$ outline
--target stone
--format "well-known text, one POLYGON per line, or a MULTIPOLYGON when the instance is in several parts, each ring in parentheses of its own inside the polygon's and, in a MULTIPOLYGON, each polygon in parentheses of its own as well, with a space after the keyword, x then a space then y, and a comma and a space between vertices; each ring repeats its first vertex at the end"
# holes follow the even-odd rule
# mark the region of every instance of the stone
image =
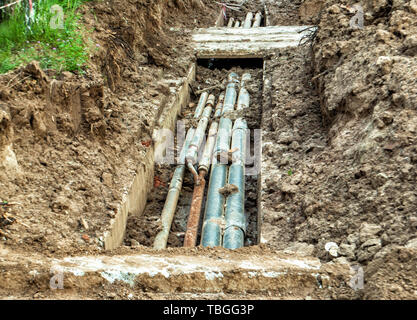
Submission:
POLYGON ((359 237, 361 243, 365 243, 369 238, 375 238, 374 236, 381 232, 382 231, 382 227, 378 225, 374 224, 367 223, 363 223, 360 228, 359 237))
POLYGON ((325 245, 325 249, 331 256, 336 257, 338 256, 338 249, 339 249, 338 245, 334 242, 327 242, 325 245))
POLYGON ((387 43, 391 38, 391 33, 387 31, 382 29, 378 29, 375 34, 377 41, 379 41, 387 43))
POLYGON ((379 68, 383 74, 387 74, 391 72, 393 61, 391 57, 385 56, 381 56, 377 58, 376 64, 379 68))
POLYGON ((417 238, 415 238, 410 240, 406 243, 405 247, 408 248, 417 248, 417 238))
POLYGON ((314 245, 303 242, 294 242, 288 247, 284 250, 284 252, 293 253, 295 253, 302 256, 312 256, 315 248, 314 249, 314 245))
POLYGON ((140 244, 137 240, 133 239, 131 239, 130 242, 131 247, 136 247, 140 246, 140 244))
POLYGON ((345 244, 345 243, 340 245, 338 252, 341 256, 344 256, 351 260, 354 260, 355 258, 355 253, 356 245, 354 244, 345 244))
POLYGON ((111 187, 113 183, 112 174, 106 172, 102 174, 102 176, 103 184, 109 187, 111 187))

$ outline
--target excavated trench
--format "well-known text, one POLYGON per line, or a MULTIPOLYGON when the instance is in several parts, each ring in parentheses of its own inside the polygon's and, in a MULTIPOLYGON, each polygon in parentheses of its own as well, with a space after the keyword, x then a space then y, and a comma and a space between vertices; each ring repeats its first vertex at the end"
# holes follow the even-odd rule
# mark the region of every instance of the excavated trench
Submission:
MULTIPOLYGON (((244 245, 248 246, 258 244, 258 211, 260 147, 259 141, 262 112, 263 80, 263 60, 258 58, 252 59, 198 59, 197 64, 195 81, 189 94, 190 103, 182 111, 178 117, 177 128, 188 130, 193 124, 193 115, 200 98, 200 94, 203 90, 215 97, 215 106, 221 94, 225 90, 227 77, 230 72, 234 72, 240 76, 248 72, 251 76, 251 81, 246 87, 250 95, 250 105, 244 112, 244 117, 248 123, 245 186, 245 199, 244 203, 246 223, 246 229, 244 245)), ((156 236, 161 230, 161 216, 169 189, 170 182, 175 168, 174 164, 156 163, 152 189, 149 194, 143 214, 139 216, 133 216, 128 217, 124 241, 124 245, 131 246, 140 245, 152 247, 156 236)), ((186 170, 167 244, 167 247, 182 247, 184 243, 184 238, 187 227, 194 187, 194 180, 190 171, 186 170)), ((201 231, 207 198, 208 186, 210 182, 208 173, 204 194, 197 237, 197 245, 201 243, 201 231)), ((178 155, 181 149, 177 142, 178 130, 175 131, 175 137, 174 152, 178 155)), ((203 142, 199 152, 200 157, 206 143, 203 142)), ((207 137, 209 126, 208 124, 206 131, 205 142, 207 137)))

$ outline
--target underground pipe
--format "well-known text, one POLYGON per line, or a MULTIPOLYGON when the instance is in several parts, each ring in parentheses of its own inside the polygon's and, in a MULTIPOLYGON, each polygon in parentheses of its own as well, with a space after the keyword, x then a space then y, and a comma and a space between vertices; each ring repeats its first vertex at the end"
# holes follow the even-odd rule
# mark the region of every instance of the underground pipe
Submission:
POLYGON ((194 182, 198 184, 199 182, 198 175, 194 167, 197 162, 198 158, 198 151, 199 151, 203 141, 208 123, 211 115, 214 104, 215 99, 214 95, 210 95, 207 101, 207 103, 200 120, 198 124, 193 137, 187 151, 186 156, 186 160, 187 166, 190 170, 194 177, 194 182))
POLYGON ((205 90, 200 96, 200 97, 199 101, 195 110, 194 117, 194 119, 200 119, 201 115, 206 104, 207 100, 209 96, 209 95, 205 90))
POLYGON ((255 16, 255 19, 252 27, 255 28, 260 27, 262 19, 262 14, 261 12, 257 12, 255 16))
POLYGON ((247 125, 245 119, 239 118, 234 122, 232 137, 232 150, 235 150, 232 155, 232 163, 229 168, 228 183, 237 187, 237 191, 228 195, 226 200, 225 221, 225 228, 223 238, 223 247, 229 249, 234 249, 242 247, 244 243, 244 237, 246 229, 246 219, 244 210, 245 192, 245 166, 244 162, 246 151, 246 137, 247 125))
POLYGON ((221 93, 219 97, 218 104, 217 102, 216 108, 214 114, 214 119, 220 118, 222 111, 224 100, 225 93, 221 93))
MULTIPOLYGON (((245 194, 245 166, 246 144, 247 122, 242 118, 237 118, 233 126, 231 151, 233 149, 232 158, 232 163, 229 168, 228 183, 237 187, 237 192, 232 193, 227 196, 225 215, 225 228, 223 236, 223 247, 229 249, 241 248, 244 244, 244 238, 246 230, 246 219, 244 210, 245 194)), ((245 87, 252 77, 248 72, 242 75, 240 90, 236 108, 238 112, 249 107, 250 101, 250 95, 245 87)))
POLYGON ((161 223, 162 229, 157 235, 154 241, 153 249, 162 249, 166 248, 168 238, 179 197, 182 186, 185 169, 185 155, 189 145, 194 135, 195 128, 190 128, 187 133, 185 141, 182 149, 180 155, 178 163, 171 180, 168 193, 161 216, 161 223))
POLYGON ((228 82, 225 95, 222 113, 222 118, 220 119, 217 137, 215 147, 214 156, 208 189, 204 219, 203 223, 201 243, 204 247, 212 247, 221 245, 221 236, 223 224, 223 217, 225 197, 219 190, 224 187, 226 183, 228 164, 227 156, 229 152, 230 148, 232 121, 226 117, 228 112, 233 111, 236 100, 236 82, 238 82, 238 75, 233 72, 228 75, 228 82), (225 160, 222 155, 227 155, 225 160))
POLYGON ((199 171, 199 184, 194 187, 193 195, 191 203, 191 207, 188 219, 184 242, 184 247, 192 247, 196 246, 198 230, 199 223, 201 214, 201 210, 204 194, 205 187, 206 183, 205 178, 209 170, 210 165, 212 161, 212 155, 218 127, 218 123, 214 121, 211 125, 209 131, 208 136, 200 162, 198 167, 199 171))
POLYGON ((252 24, 253 14, 252 12, 248 12, 246 16, 245 20, 243 24, 243 28, 251 28, 252 24))

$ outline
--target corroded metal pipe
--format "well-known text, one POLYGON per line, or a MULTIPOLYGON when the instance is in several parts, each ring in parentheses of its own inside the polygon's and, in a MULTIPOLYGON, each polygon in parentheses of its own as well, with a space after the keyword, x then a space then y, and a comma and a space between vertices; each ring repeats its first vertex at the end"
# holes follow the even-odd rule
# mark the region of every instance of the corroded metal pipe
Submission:
POLYGON ((235 18, 231 17, 228 22, 227 27, 229 27, 229 28, 233 26, 234 20, 234 19, 235 18))
POLYGON ((246 16, 246 18, 243 25, 243 28, 251 28, 253 16, 253 13, 252 12, 248 12, 246 16))
POLYGON ((166 248, 168 238, 179 197, 182 186, 185 169, 185 155, 192 138, 194 134, 195 128, 190 128, 187 133, 185 141, 179 157, 179 164, 176 168, 174 172, 173 176, 171 180, 168 193, 161 216, 161 221, 162 229, 157 235, 154 241, 153 249, 162 249, 166 248))
POLYGON ((217 103, 214 115, 215 120, 216 119, 220 117, 222 113, 223 104, 224 102, 224 98, 225 94, 223 93, 221 93, 219 97, 218 103, 217 103))
POLYGON ((228 75, 228 83, 226 87, 226 91, 225 96, 222 112, 222 116, 234 110, 234 107, 236 102, 237 94, 236 89, 236 85, 238 82, 238 76, 236 73, 232 72, 228 75))
POLYGON ((252 27, 255 28, 260 27, 262 19, 262 14, 261 12, 257 12, 255 16, 255 19, 252 27))
POLYGON ((208 172, 211 164, 213 160, 213 150, 215 145, 218 127, 218 122, 214 121, 211 124, 209 131, 207 140, 204 149, 203 153, 199 162, 199 166, 198 169, 199 171, 203 170, 207 172, 208 172))
POLYGON ((209 95, 206 91, 201 94, 201 95, 194 114, 194 119, 198 119, 200 118, 207 101, 209 95))
POLYGON ((199 184, 198 175, 194 167, 197 162, 198 158, 198 152, 202 144, 205 134, 206 129, 211 115, 215 99, 214 95, 210 95, 208 99, 207 103, 197 127, 186 154, 186 160, 187 166, 190 170, 194 177, 195 183, 199 184))
POLYGON ((205 179, 206 171, 202 170, 199 173, 199 184, 194 187, 193 195, 187 225, 187 229, 185 233, 184 243, 183 247, 192 247, 196 246, 197 239, 198 227, 200 219, 201 209, 204 193, 206 183, 205 179))
POLYGON ((212 155, 217 132, 218 125, 217 122, 212 122, 209 130, 209 134, 203 153, 201 160, 199 164, 199 184, 195 186, 191 203, 191 207, 188 219, 187 228, 185 235, 184 243, 184 247, 194 247, 196 244, 202 204, 206 182, 205 177, 208 172, 212 159, 212 155))

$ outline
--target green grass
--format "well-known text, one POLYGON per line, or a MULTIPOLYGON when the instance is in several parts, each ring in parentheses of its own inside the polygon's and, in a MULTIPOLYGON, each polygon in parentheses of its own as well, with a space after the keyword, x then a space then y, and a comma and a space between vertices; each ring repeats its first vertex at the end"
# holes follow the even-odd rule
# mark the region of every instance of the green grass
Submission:
POLYGON ((89 48, 92 44, 86 44, 83 40, 83 34, 87 32, 79 22, 80 16, 76 11, 82 3, 89 0, 35 0, 35 20, 31 26, 31 30, 28 30, 25 24, 25 8, 20 4, 17 5, 12 15, 0 24, 0 73, 4 73, 21 65, 29 62, 33 60, 38 60, 42 68, 54 69, 60 71, 77 71, 81 73, 86 65, 89 55, 89 48), (49 12, 52 5, 58 5, 62 7, 64 15, 63 24, 63 28, 51 28, 51 19, 58 14, 49 12))

